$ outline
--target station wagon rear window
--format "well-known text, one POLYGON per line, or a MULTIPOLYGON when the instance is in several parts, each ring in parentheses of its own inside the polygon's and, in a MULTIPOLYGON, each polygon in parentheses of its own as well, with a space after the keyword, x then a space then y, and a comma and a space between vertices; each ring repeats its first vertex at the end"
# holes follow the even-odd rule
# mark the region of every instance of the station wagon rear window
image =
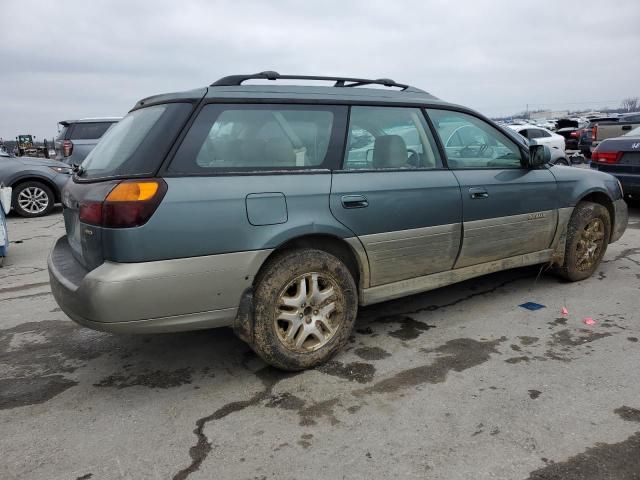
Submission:
POLYGON ((192 105, 184 103, 170 103, 141 108, 130 113, 106 132, 96 146, 87 156, 82 165, 83 171, 79 178, 86 179, 107 178, 124 176, 152 174, 159 166, 167 151, 192 110, 192 105))
POLYGON ((306 169, 327 168, 332 147, 336 144, 336 116, 343 116, 340 107, 290 105, 229 105, 211 104, 203 107, 168 168, 170 172, 189 173, 203 173, 220 171, 255 170, 306 169))

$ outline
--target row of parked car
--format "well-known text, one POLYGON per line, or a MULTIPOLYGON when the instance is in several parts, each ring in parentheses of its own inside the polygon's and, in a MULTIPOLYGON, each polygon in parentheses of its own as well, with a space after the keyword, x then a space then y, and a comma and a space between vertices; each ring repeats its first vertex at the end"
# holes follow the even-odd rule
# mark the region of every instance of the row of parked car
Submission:
POLYGON ((566 150, 579 151, 585 158, 590 158, 593 150, 603 140, 624 135, 640 125, 640 112, 619 115, 595 115, 587 117, 558 119, 559 120, 515 120, 504 125, 521 127, 526 126, 531 128, 542 129, 548 132, 554 132, 564 138, 566 150))
POLYGON ((526 138, 529 143, 547 145, 551 150, 551 164, 571 165, 575 158, 588 158, 592 169, 604 171, 613 175, 620 181, 627 196, 634 197, 640 195, 640 113, 632 113, 615 117, 593 117, 580 124, 574 119, 559 120, 555 123, 558 128, 554 131, 532 123, 518 122, 506 126, 526 138), (579 151, 583 156, 568 155, 569 151, 579 151))
POLYGON ((12 188, 12 209, 18 214, 24 217, 36 217, 48 214, 56 203, 60 203, 62 188, 66 183, 76 166, 80 165, 108 129, 118 122, 119 118, 88 118, 77 120, 66 120, 59 122, 61 128, 55 143, 55 159, 40 158, 27 156, 12 156, 6 149, 0 149, 0 183, 12 188))

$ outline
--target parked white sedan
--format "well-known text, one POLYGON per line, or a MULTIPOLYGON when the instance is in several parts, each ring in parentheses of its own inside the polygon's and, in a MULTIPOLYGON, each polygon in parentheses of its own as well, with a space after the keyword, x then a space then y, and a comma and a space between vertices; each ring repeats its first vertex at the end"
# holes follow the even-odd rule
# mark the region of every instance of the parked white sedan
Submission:
POLYGON ((570 161, 566 158, 565 149, 565 139, 564 137, 539 126, 527 124, 528 125, 509 125, 508 127, 517 132, 524 137, 528 139, 530 143, 540 144, 548 146, 551 152, 551 164, 571 165, 570 161))

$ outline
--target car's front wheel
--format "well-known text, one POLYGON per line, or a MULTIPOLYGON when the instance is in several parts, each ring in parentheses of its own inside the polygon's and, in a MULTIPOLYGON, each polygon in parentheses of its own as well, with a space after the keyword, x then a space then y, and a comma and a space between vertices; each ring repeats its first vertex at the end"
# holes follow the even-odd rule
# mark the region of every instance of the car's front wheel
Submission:
POLYGON ((558 270, 559 274, 564 278, 571 281, 577 281, 585 279, 592 275, 602 260, 607 248, 611 230, 611 219, 608 211, 603 205, 591 202, 582 202, 576 206, 568 225, 564 264, 558 270))
POLYGON ((29 181, 20 184, 13 189, 13 195, 12 204, 14 209, 20 216, 27 217, 36 217, 43 216, 49 213, 53 207, 55 202, 55 198, 51 189, 43 183, 36 181, 29 181))
POLYGON ((305 248, 285 252, 271 259, 262 271, 256 281, 255 294, 253 349, 269 364, 284 370, 300 370, 313 367, 325 362, 343 348, 348 341, 356 318, 358 301, 356 284, 348 268, 336 257, 323 251, 305 248))

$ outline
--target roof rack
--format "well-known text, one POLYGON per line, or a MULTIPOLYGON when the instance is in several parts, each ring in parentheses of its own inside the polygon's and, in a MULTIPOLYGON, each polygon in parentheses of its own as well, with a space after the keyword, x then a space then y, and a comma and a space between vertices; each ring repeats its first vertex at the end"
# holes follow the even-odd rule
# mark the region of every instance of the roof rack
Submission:
POLYGON ((389 79, 384 78, 378 79, 367 79, 344 77, 320 76, 296 75, 282 75, 274 71, 264 71, 255 74, 237 75, 226 76, 214 82, 209 86, 238 86, 247 80, 260 79, 264 79, 273 81, 278 80, 307 80, 334 81, 334 87, 356 87, 375 84, 387 87, 397 87, 404 91, 424 92, 421 90, 406 84, 401 84, 389 79))

